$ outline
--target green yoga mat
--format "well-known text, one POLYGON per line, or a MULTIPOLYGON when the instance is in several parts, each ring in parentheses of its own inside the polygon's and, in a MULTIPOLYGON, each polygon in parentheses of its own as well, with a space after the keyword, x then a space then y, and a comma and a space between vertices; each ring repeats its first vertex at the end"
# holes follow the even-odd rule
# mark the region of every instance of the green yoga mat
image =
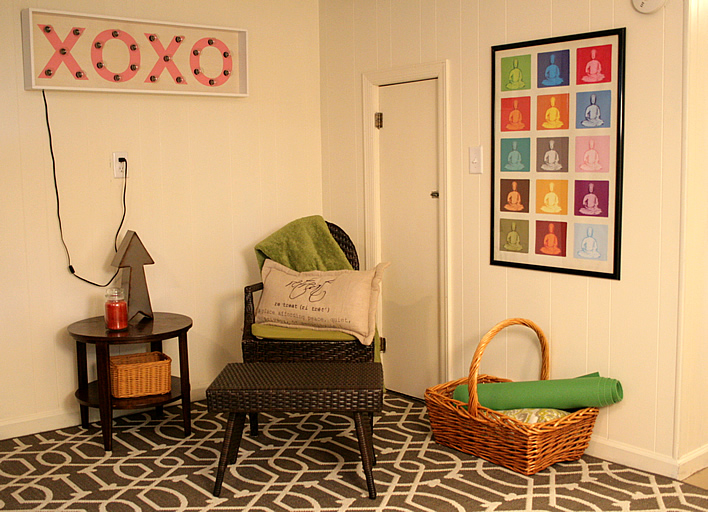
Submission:
MULTIPOLYGON (((481 405, 490 409, 499 410, 526 408, 536 408, 575 409, 589 407, 604 407, 621 401, 623 397, 623 392, 621 384, 618 380, 600 377, 598 373, 571 379, 492 383, 478 384, 478 398, 481 405)), ((453 398, 468 404, 469 400, 468 388, 466 384, 455 387, 453 398)))

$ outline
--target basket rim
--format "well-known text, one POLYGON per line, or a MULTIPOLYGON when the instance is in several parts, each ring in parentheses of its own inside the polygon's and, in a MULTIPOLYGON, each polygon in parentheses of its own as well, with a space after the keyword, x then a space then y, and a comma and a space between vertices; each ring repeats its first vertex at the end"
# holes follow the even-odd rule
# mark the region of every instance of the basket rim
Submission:
POLYGON ((479 368, 481 364, 481 359, 487 346, 488 346, 497 334, 507 327, 515 325, 522 325, 528 327, 536 333, 541 350, 542 363, 540 371, 540 380, 548 380, 550 376, 550 362, 549 345, 546 336, 538 325, 531 320, 517 317, 518 318, 509 318, 499 322, 486 333, 479 342, 472 359, 467 380, 469 395, 468 410, 475 416, 481 406, 479 402, 477 386, 479 381, 479 368))
POLYGON ((142 364, 140 365, 158 363, 164 363, 168 361, 172 361, 171 357, 163 352, 157 351, 152 351, 148 352, 144 352, 129 354, 119 354, 110 357, 110 364, 114 366, 125 366, 133 364, 142 364), (140 361, 141 358, 145 359, 153 356, 157 356, 157 360, 148 360, 140 361), (130 360, 135 360, 135 362, 129 363, 122 362, 130 360))

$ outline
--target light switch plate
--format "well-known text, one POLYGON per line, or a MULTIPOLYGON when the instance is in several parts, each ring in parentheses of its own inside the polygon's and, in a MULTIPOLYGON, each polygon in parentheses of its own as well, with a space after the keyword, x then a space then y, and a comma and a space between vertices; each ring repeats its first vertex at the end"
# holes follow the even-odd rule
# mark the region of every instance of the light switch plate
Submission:
POLYGON ((475 146, 469 148, 469 174, 482 174, 482 167, 483 163, 482 158, 483 153, 482 150, 482 146, 475 146))

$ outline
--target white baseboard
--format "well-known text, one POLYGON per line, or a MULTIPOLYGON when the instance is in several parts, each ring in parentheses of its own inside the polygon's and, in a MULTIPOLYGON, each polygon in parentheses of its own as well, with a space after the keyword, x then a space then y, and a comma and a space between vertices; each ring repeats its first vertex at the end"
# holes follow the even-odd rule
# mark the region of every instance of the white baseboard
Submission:
POLYGON ((652 473, 680 480, 684 479, 694 473, 708 466, 708 445, 693 451, 677 460, 671 457, 607 439, 593 437, 586 452, 589 455, 652 473))
MULTIPOLYGON (((0 440, 8 439, 28 435, 80 425, 80 415, 77 403, 75 410, 57 410, 44 412, 11 419, 4 421, 0 421, 0 440)), ((191 391, 191 401, 205 400, 206 395, 206 388, 200 387, 191 391)), ((99 422, 99 414, 97 408, 89 408, 89 422, 99 422)), ((112 416, 116 417, 128 414, 139 412, 138 410, 115 410, 112 416)))
POLYGON ((706 445, 685 455, 679 459, 679 479, 682 480, 703 469, 708 468, 708 445, 706 445))
POLYGON ((78 410, 74 411, 53 411, 47 412, 15 418, 11 420, 0 422, 0 439, 8 439, 38 433, 54 430, 61 429, 80 424, 80 415, 78 410))

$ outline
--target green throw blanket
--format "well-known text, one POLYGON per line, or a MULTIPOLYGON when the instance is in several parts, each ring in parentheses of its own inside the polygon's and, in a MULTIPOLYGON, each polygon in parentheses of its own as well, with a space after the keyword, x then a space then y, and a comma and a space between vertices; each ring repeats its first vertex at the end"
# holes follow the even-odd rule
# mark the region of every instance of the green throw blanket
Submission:
POLYGON ((299 272, 318 270, 323 271, 333 270, 352 269, 351 265, 343 251, 332 236, 323 217, 316 215, 295 220, 281 228, 256 245, 255 250, 260 269, 267 258, 299 272))
MULTIPOLYGON (((621 384, 618 380, 600 377, 599 372, 573 379, 546 380, 532 381, 492 383, 479 384, 477 387, 479 404, 492 410, 501 410, 525 408, 549 408, 569 410, 588 407, 604 407, 621 401, 623 397, 623 392, 621 384)), ((460 385, 453 391, 453 398, 465 403, 469 402, 468 385, 460 385)))
MULTIPOLYGON (((270 259, 298 272, 303 272, 317 270, 322 271, 352 269, 351 265, 343 251, 331 234, 323 216, 313 215, 292 221, 269 236, 255 246, 256 258, 261 269, 266 258, 270 259)), ((375 348, 374 360, 380 363, 380 338, 377 330, 374 339, 375 348)))

